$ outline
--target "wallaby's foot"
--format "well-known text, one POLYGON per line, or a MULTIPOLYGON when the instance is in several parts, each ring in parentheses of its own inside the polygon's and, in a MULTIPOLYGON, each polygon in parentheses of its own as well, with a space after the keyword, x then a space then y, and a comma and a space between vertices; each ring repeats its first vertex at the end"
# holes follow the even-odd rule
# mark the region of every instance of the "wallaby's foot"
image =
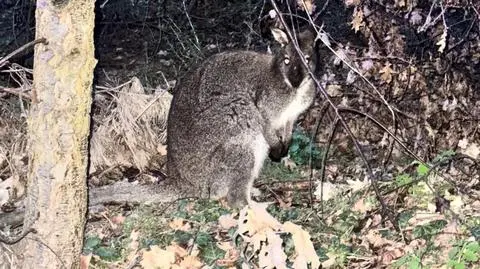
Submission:
POLYGON ((249 193, 247 197, 246 190, 244 191, 236 192, 239 190, 234 190, 236 191, 229 191, 229 193, 227 195, 227 202, 230 207, 238 209, 242 209, 245 206, 249 204, 250 200, 249 193))

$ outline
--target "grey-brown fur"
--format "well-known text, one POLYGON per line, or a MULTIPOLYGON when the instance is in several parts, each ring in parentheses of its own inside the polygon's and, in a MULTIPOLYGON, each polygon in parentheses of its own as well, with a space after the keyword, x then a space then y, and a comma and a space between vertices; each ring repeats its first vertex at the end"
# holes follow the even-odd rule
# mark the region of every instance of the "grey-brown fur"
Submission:
MULTIPOLYGON (((315 88, 298 55, 284 33, 279 30, 273 30, 274 38, 284 46, 274 55, 248 51, 228 52, 215 55, 209 58, 198 68, 188 73, 175 90, 168 121, 167 134, 168 153, 167 157, 168 175, 172 184, 184 193, 197 196, 218 198, 226 196, 229 205, 239 207, 246 205, 250 200, 250 189, 270 149, 272 157, 277 157, 285 152, 290 141, 294 122, 300 113, 310 106, 315 96, 315 88)), ((314 50, 314 35, 310 32, 304 32, 297 36, 300 47, 313 69, 315 63, 314 50)))
MULTIPOLYGON (((188 73, 175 90, 170 110, 167 129, 167 160, 168 176, 167 181, 153 186, 134 186, 127 182, 118 182, 112 185, 91 189, 89 193, 90 206, 111 202, 169 202, 179 198, 190 197, 201 197, 220 198, 226 196, 229 205, 240 208, 250 202, 250 193, 251 187, 269 153, 274 158, 278 158, 286 153, 291 137, 294 122, 300 113, 304 112, 313 102, 315 95, 315 87, 295 50, 282 31, 275 28, 272 32, 276 40, 284 46, 273 55, 248 51, 229 52, 217 54, 206 59, 202 65, 188 73)), ((315 65, 314 44, 314 35, 309 32, 302 32, 298 37, 300 48, 306 56, 312 69, 315 65)))

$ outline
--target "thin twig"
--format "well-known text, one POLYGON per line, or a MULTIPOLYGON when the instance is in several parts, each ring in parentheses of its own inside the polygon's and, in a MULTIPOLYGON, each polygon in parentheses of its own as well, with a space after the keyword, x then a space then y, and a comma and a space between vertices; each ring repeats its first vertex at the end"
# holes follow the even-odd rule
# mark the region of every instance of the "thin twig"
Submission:
POLYGON ((310 169, 309 178, 310 192, 309 190, 310 205, 313 209, 313 165, 312 161, 313 155, 312 157, 313 151, 313 144, 318 133, 319 127, 324 115, 326 114, 328 107, 329 107, 327 103, 326 104, 325 102, 320 110, 319 116, 316 122, 314 130, 312 133, 310 140, 310 146, 309 144, 310 149, 309 164, 310 169))
POLYGON ((23 92, 18 88, 10 88, 0 87, 0 91, 1 91, 12 94, 20 96, 26 99, 31 100, 31 96, 30 95, 23 92))
POLYGON ((10 58, 11 58, 25 50, 39 43, 48 44, 48 43, 45 38, 39 38, 24 45, 14 51, 6 56, 0 59, 0 68, 4 66, 10 58))
POLYGON ((199 52, 200 50, 200 42, 198 38, 194 27, 188 12, 185 4, 185 0, 182 1, 183 5, 184 11, 186 15, 188 21, 193 34, 196 42, 196 47, 199 52))
POLYGON ((95 91, 96 95, 97 93, 112 92, 113 92, 131 83, 132 83, 133 80, 130 80, 122 84, 112 88, 110 87, 101 86, 97 86, 94 88, 99 89, 100 89, 99 91, 95 91))
MULTIPOLYGON (((363 161, 373 188, 376 195, 381 205, 382 209, 394 227, 396 231, 400 231, 395 217, 389 209, 382 197, 377 182, 377 180, 369 163, 366 158, 365 154, 362 150, 355 135, 353 133, 345 120, 340 114, 338 107, 333 102, 324 88, 309 66, 304 56, 294 35, 289 31, 283 16, 279 15, 279 19, 286 30, 289 39, 292 40, 292 43, 302 62, 316 86, 320 91, 326 100, 335 112, 340 122, 349 136, 351 138, 355 148, 363 161)), ((366 80, 367 84, 371 85, 372 87, 377 93, 384 103, 389 109, 392 115, 393 120, 395 123, 395 115, 394 111, 375 86, 369 81, 355 68, 345 61, 344 62, 356 73, 366 80)), ((280 10, 274 0, 270 0, 271 3, 277 14, 280 14, 280 10)), ((311 20, 312 26, 316 25, 311 20)), ((332 48, 329 48, 335 53, 332 48)))

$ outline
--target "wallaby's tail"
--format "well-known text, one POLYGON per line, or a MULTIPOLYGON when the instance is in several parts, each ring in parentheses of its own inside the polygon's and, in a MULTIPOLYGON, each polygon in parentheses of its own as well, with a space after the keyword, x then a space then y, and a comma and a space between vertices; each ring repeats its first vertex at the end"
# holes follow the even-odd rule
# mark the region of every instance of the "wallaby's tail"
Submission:
POLYGON ((122 203, 126 202, 135 203, 152 203, 171 202, 182 197, 179 192, 174 190, 173 187, 163 182, 158 183, 160 184, 138 185, 124 181, 120 181, 113 184, 100 187, 89 188, 89 207, 110 203, 122 203))

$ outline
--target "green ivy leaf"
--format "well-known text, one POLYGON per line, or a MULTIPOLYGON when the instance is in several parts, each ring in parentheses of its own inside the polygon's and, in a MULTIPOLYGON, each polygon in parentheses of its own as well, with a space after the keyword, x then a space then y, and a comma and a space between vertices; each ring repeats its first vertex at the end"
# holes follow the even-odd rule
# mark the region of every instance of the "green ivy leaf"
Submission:
POLYGON ((193 238, 193 235, 187 232, 183 231, 177 230, 174 235, 175 241, 180 244, 184 244, 188 243, 189 240, 193 238))
POLYGON ((478 261, 478 256, 477 252, 473 252, 473 251, 469 249, 465 249, 463 253, 463 255, 466 261, 470 262, 474 262, 478 261))
POLYGON ((100 238, 95 236, 96 237, 89 237, 85 240, 84 247, 84 251, 87 255, 88 254, 92 253, 95 249, 97 247, 101 244, 101 240, 100 238))
POLYGON ((119 256, 115 249, 108 247, 99 247, 93 252, 100 257, 105 260, 110 261, 116 260, 119 256))
POLYGON ((196 241, 195 241, 199 246, 200 247, 204 247, 208 245, 213 241, 212 237, 208 234, 204 232, 199 232, 196 238, 196 241))
POLYGON ((407 174, 401 174, 397 176, 396 175, 395 181, 397 185, 398 186, 402 186, 411 183, 413 180, 411 176, 407 174))
POLYGON ((291 152, 295 152, 295 153, 299 150, 299 146, 300 147, 298 143, 295 143, 290 146, 290 150, 291 152))
POLYGON ((416 170, 418 175, 422 177, 423 176, 427 175, 428 174, 430 169, 425 165, 424 164, 420 164, 418 165, 416 170))

